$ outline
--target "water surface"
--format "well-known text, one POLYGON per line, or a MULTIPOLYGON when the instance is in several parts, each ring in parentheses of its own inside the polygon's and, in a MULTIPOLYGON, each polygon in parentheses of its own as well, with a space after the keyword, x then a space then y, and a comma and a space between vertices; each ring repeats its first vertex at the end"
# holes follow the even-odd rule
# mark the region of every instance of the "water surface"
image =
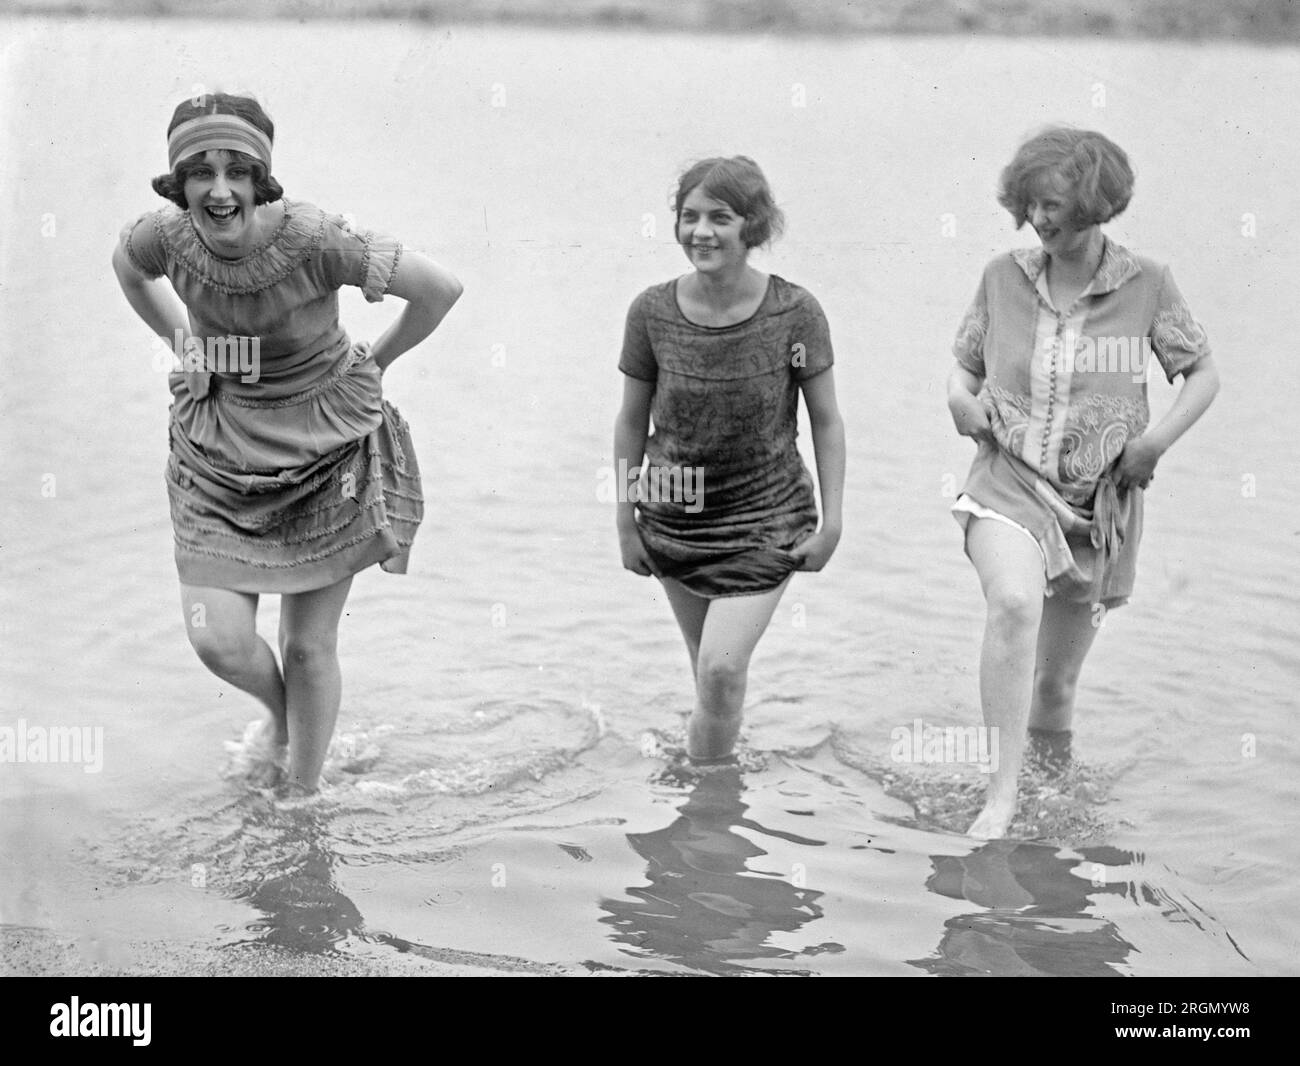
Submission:
MULTIPOLYGON (((1286 452, 1297 398, 1289 338, 1297 336, 1295 199, 1282 177, 1300 165, 1289 103, 1300 93, 1295 53, 1233 47, 929 38, 829 41, 371 25, 7 21, 3 379, 0 480, 5 496, 0 721, 104 728, 103 772, 71 765, 1 766, 0 923, 70 938, 89 963, 144 968, 162 945, 268 949, 519 973, 1164 974, 1296 972, 1294 800, 1299 488, 1286 452), (412 424, 431 506, 406 578, 371 571, 357 578, 341 632, 346 697, 323 798, 280 806, 222 776, 254 705, 199 666, 181 627, 164 487, 167 388, 107 263, 121 224, 158 204, 147 180, 165 167, 164 130, 173 104, 197 86, 254 89, 277 121, 276 174, 289 193, 399 235, 454 269, 467 292, 437 336, 386 374, 387 392, 412 424), (1138 195, 1110 235, 1169 263, 1210 333, 1226 383, 1211 413, 1163 459, 1149 499, 1136 597, 1108 619, 1082 677, 1072 771, 1030 780, 1014 842, 978 846, 962 838, 983 784, 974 768, 891 763, 894 728, 975 724, 982 598, 947 510, 971 459, 942 402, 952 334, 988 256, 1026 242, 992 199, 995 176, 1024 132, 1053 119, 1102 128, 1134 155, 1138 195), (611 508, 596 497, 621 386, 616 369, 624 312, 637 291, 687 269, 672 240, 667 197, 679 165, 713 152, 747 152, 763 164, 790 219, 786 238, 759 264, 811 289, 829 314, 849 443, 845 539, 826 573, 796 577, 753 661, 741 773, 684 776, 672 756, 691 697, 684 648, 657 587, 620 570, 611 508)), ((354 337, 374 338, 397 310, 346 294, 342 314, 354 337)), ((1174 394, 1161 380, 1151 388, 1157 418, 1174 394)), ((260 628, 275 633, 276 601, 268 597, 260 628)))

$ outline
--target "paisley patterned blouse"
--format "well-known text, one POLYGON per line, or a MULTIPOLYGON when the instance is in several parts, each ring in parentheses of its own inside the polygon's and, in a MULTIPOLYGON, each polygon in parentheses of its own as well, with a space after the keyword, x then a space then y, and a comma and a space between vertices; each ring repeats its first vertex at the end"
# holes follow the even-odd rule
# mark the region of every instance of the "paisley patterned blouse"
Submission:
POLYGON ((1031 468, 1074 507, 1089 507, 1100 477, 1120 455, 1127 441, 1144 433, 1150 419, 1145 384, 1150 356, 1155 355, 1170 382, 1210 352, 1205 332, 1192 316, 1167 267, 1136 255, 1107 238, 1097 273, 1069 309, 1054 308, 1046 285, 1046 256, 1042 249, 1020 249, 994 259, 985 269, 981 285, 958 331, 953 353, 964 368, 985 379, 981 397, 1000 448, 1031 468))

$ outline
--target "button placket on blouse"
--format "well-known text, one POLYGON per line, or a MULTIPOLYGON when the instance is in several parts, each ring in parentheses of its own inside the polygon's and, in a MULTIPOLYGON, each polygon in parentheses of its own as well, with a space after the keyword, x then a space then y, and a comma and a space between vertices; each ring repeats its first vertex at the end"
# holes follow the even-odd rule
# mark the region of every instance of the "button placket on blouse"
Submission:
POLYGON ((1048 396, 1041 439, 1039 470, 1046 471, 1052 420, 1056 402, 1059 362, 1063 353, 1065 332, 1069 321, 1084 298, 1091 294, 1092 283, 1091 281, 1064 312, 1059 311, 1039 292, 1039 300, 1056 318, 1056 327, 1052 343, 1048 385, 1048 396))

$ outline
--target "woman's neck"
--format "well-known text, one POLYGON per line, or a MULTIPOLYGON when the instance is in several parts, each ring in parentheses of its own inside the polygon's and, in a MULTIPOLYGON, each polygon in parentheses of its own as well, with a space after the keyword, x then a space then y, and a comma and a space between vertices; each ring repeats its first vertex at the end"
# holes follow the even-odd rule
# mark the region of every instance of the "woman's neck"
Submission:
POLYGON ((725 309, 751 296, 761 278, 760 274, 746 263, 741 263, 734 271, 702 273, 698 270, 690 276, 693 280, 694 294, 700 302, 720 310, 725 309))
POLYGON ((1065 283, 1075 283, 1084 284, 1093 277, 1100 265, 1104 252, 1105 241, 1099 227, 1094 226, 1088 232, 1088 239, 1075 248, 1062 250, 1048 256, 1048 265, 1053 279, 1065 283))

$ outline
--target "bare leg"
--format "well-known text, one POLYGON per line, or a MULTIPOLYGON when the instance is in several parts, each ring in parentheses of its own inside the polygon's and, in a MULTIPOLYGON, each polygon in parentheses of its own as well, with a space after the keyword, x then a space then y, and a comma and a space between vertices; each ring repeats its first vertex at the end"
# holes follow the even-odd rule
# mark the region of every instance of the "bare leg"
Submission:
POLYGON ((331 586, 303 593, 283 595, 281 604, 280 645, 284 671, 285 701, 289 727, 290 781, 305 792, 315 790, 336 721, 341 697, 341 676, 337 654, 337 628, 353 579, 349 577, 331 586))
POLYGON ((662 578, 661 582, 668 597, 680 629, 686 643, 691 663, 693 680, 697 674, 698 653, 706 615, 710 601, 706 598, 690 592, 684 585, 672 578, 662 578))
POLYGON ((1033 698, 1028 723, 1029 727, 1047 732, 1064 732, 1071 728, 1076 688, 1084 660, 1097 634, 1094 612, 1090 604, 1073 603, 1051 598, 1045 600, 1038 639, 1033 698))
POLYGON ((216 588, 182 585, 181 592, 187 634, 201 661, 219 678, 259 699, 270 711, 274 742, 282 747, 288 740, 284 682, 272 649, 255 631, 258 595, 216 588))
POLYGON ((1022 532, 994 519, 972 518, 967 531, 967 550, 979 575, 986 600, 987 614, 980 668, 980 690, 985 726, 998 728, 998 768, 990 774, 985 805, 967 833, 987 840, 1003 837, 1016 811, 1018 777, 1023 759, 1028 718, 1033 686, 1036 646, 1046 587, 1041 553, 1033 541, 1022 532))
POLYGON ((789 577, 776 588, 759 594, 711 599, 708 603, 696 658, 697 705, 689 723, 688 753, 693 759, 708 760, 723 758, 731 754, 740 728, 750 658, 769 622, 789 581, 789 577))

